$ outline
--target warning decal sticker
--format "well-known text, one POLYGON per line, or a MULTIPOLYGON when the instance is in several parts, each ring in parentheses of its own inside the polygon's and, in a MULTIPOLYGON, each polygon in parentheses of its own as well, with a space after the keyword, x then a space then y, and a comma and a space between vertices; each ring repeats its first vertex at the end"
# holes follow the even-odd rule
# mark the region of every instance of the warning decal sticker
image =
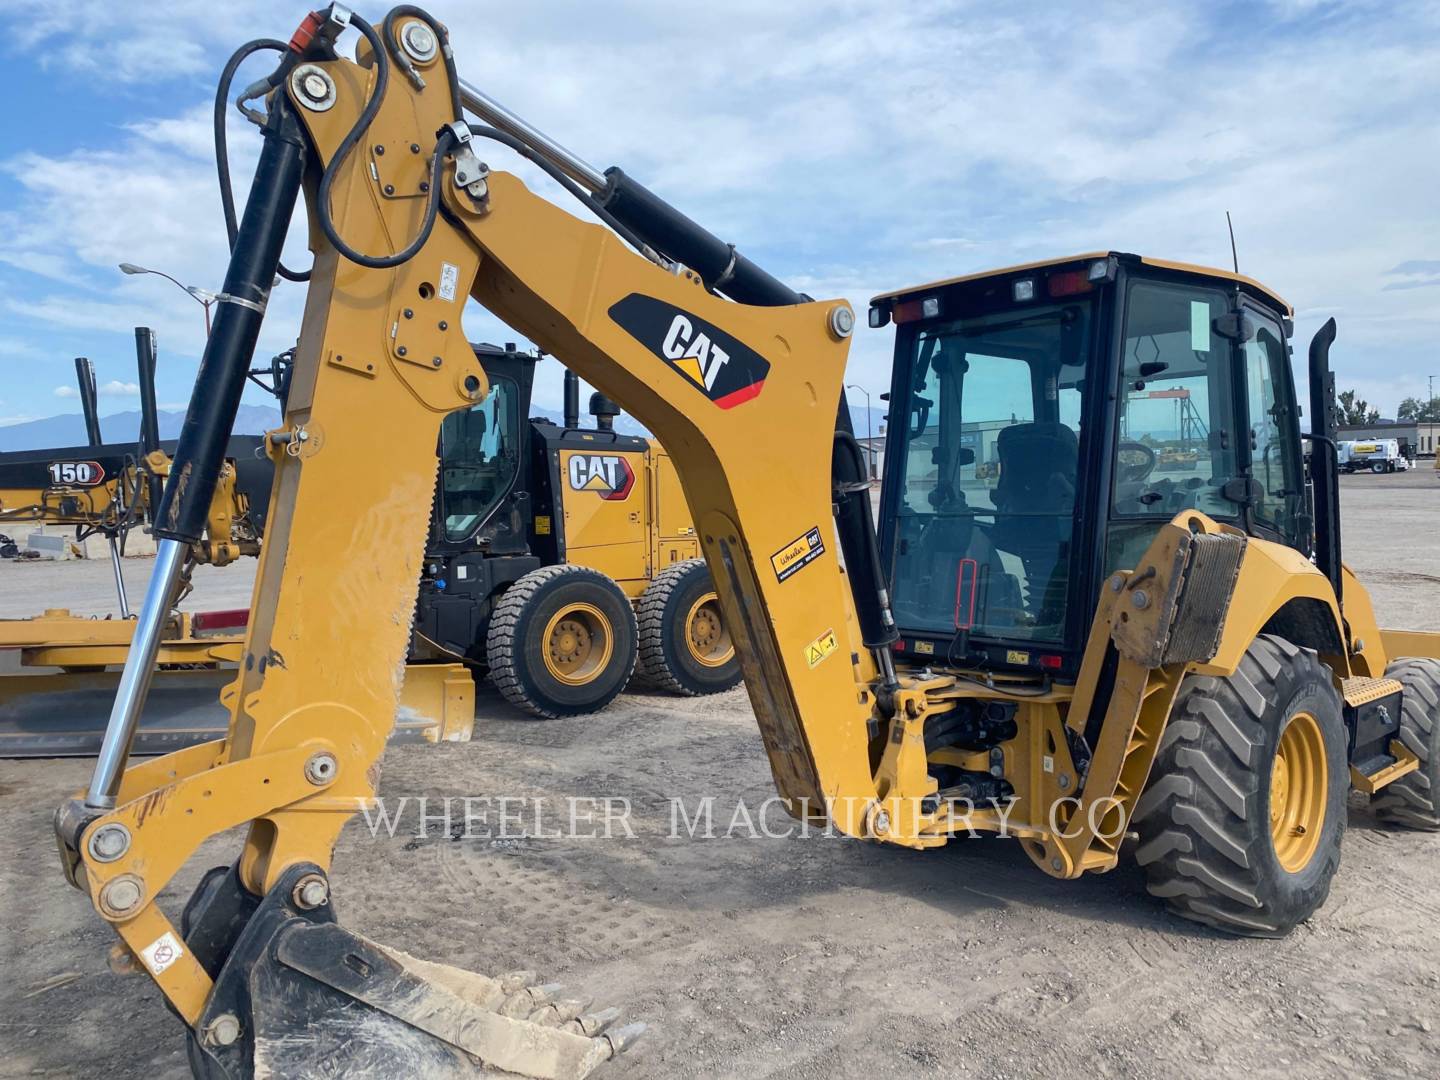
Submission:
POLYGON ((806 657, 809 668, 814 668, 838 649, 838 640, 834 630, 830 629, 809 644, 806 648, 806 657))
POLYGON ((778 580, 782 582, 826 552, 818 525, 787 545, 771 557, 772 566, 778 580))
POLYGON ((155 975, 159 975, 184 954, 184 950, 172 932, 168 931, 141 951, 141 956, 149 970, 155 975))

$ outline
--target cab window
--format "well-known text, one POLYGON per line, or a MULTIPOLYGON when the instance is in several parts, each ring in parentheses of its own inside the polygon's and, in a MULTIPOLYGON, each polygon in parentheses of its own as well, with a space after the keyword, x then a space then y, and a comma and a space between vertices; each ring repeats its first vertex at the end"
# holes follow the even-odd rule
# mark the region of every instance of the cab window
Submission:
POLYGON ((908 400, 898 515, 894 523, 892 596, 898 624, 912 631, 1055 643, 1064 640, 1077 493, 1081 418, 1093 306, 1088 299, 981 312, 919 328, 908 345, 908 400))
POLYGON ((1195 509, 1220 520, 1237 520, 1238 505, 1223 496, 1224 486, 1238 474, 1237 418, 1231 342, 1215 332, 1215 319, 1229 311, 1230 300, 1220 289, 1139 279, 1131 282, 1127 291, 1120 371, 1118 426, 1105 561, 1106 571, 1133 566, 1148 546, 1160 524, 1186 509, 1195 509))
POLYGON ((1252 510, 1256 525, 1275 531, 1285 542, 1294 542, 1303 492, 1298 455, 1298 423, 1290 390, 1289 365, 1282 328, 1271 315, 1251 309, 1247 313, 1257 326, 1255 336, 1244 343, 1248 433, 1252 477, 1257 483, 1252 510))
POLYGON ((517 435, 518 431, 517 396, 515 385, 508 379, 495 379, 486 400, 468 410, 449 414, 442 423, 440 444, 441 458, 441 492, 444 534, 449 542, 465 541, 484 523, 512 486, 518 467, 517 435))

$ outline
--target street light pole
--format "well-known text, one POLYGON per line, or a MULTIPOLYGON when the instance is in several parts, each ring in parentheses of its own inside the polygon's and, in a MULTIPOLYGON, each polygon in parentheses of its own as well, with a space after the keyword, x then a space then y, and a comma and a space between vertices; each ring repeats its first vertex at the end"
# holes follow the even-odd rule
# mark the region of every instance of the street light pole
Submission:
POLYGON ((167 273, 126 262, 119 264, 119 270, 128 275, 152 274, 163 278, 173 283, 202 305, 204 312, 206 335, 208 339, 211 329, 211 307, 219 298, 217 294, 194 286, 186 285, 167 273))
POLYGON ((867 438, 867 471, 868 479, 872 481, 876 479, 875 470, 875 449, 873 443, 872 414, 870 404, 870 396, 869 391, 857 384, 846 384, 846 389, 855 389, 864 395, 866 400, 867 438))

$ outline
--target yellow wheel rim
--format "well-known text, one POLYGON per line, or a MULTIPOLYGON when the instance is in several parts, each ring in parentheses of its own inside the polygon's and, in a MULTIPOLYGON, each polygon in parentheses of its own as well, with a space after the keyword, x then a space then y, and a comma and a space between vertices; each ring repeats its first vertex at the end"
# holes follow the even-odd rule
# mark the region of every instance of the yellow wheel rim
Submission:
POLYGON ((685 642, 691 656, 700 664, 712 668, 724 666, 734 655, 733 641, 721 618, 717 594, 712 591, 697 600, 688 611, 685 622, 685 642))
POLYGON ((557 680, 568 685, 583 685, 594 680, 608 665, 613 651, 613 636, 608 619, 596 606, 585 603, 573 603, 564 607, 549 620, 543 633, 545 669, 557 680))
POLYGON ((1273 846, 1281 866, 1289 873, 1298 873, 1309 864, 1317 849, 1325 823, 1328 789, 1328 773, 1323 735, 1319 724, 1312 714, 1300 712, 1291 717, 1282 732, 1272 767, 1270 787, 1270 823, 1273 846))

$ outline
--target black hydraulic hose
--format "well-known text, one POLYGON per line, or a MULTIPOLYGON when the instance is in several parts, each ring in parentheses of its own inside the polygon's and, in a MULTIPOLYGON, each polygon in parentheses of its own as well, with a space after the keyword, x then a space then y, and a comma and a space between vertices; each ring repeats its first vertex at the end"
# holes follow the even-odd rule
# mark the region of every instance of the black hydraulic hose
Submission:
MULTIPOLYGON (((453 147, 453 133, 442 132, 437 142, 431 164, 431 176, 425 215, 417 235, 403 250, 384 256, 373 256, 357 251, 346 243, 335 228, 331 211, 331 192, 340 167, 371 126, 383 102, 390 75, 390 48, 399 48, 392 39, 393 19, 386 20, 388 42, 383 41, 372 25, 352 12, 350 21, 370 44, 376 64, 375 86, 362 111, 325 168, 320 184, 317 201, 317 219, 326 238, 344 258, 358 265, 372 269, 389 269, 403 264, 413 258, 430 238, 440 202, 439 175, 444 156, 453 147)), ((460 116, 458 85, 448 39, 441 27, 426 14, 416 9, 396 9, 422 19, 436 34, 451 82, 451 96, 457 120, 460 116)))
MULTIPOLYGON (((213 135, 220 192, 229 248, 233 253, 238 229, 238 223, 228 156, 228 138, 225 123, 228 100, 233 79, 240 65, 254 53, 269 50, 282 54, 282 63, 267 81, 273 86, 279 82, 293 65, 292 54, 286 44, 278 39, 254 39, 239 47, 227 62, 221 74, 213 107, 213 135)), ((310 271, 292 271, 281 263, 278 267, 279 276, 293 282, 309 281, 310 271)))
POLYGON ((451 94, 452 115, 458 120, 462 118, 463 114, 458 75, 448 37, 448 32, 426 11, 413 5, 405 4, 393 8, 386 16, 382 24, 384 42, 397 62, 412 80, 419 77, 394 32, 397 20, 402 17, 412 17, 424 22, 435 36, 448 77, 451 94))

